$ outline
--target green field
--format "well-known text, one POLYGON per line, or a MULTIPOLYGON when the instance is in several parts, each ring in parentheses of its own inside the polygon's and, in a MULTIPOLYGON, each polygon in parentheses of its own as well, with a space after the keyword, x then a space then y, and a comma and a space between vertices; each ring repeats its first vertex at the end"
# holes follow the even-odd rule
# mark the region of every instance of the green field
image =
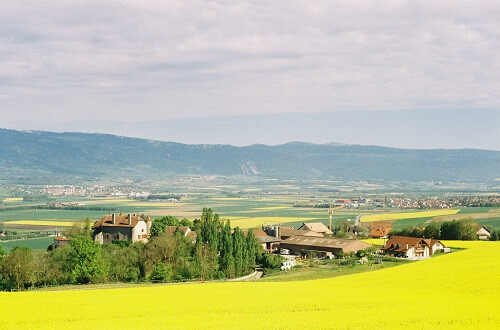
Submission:
POLYGON ((10 251, 14 246, 28 246, 33 250, 46 250, 48 246, 54 242, 54 238, 52 237, 45 237, 41 238, 37 238, 21 240, 10 241, 6 242, 0 241, 0 246, 2 246, 6 251, 10 251))

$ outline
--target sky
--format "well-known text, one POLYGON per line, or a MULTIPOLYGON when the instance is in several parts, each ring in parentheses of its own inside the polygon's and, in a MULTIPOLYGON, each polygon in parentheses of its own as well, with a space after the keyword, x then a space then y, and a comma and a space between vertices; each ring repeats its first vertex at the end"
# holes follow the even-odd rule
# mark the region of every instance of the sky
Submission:
POLYGON ((296 140, 319 143, 335 142, 382 145, 411 148, 476 148, 500 150, 500 2, 496 1, 199 1, 18 1, 0 2, 0 127, 14 129, 97 132, 189 143, 221 143, 244 145, 256 143, 277 144, 296 140))

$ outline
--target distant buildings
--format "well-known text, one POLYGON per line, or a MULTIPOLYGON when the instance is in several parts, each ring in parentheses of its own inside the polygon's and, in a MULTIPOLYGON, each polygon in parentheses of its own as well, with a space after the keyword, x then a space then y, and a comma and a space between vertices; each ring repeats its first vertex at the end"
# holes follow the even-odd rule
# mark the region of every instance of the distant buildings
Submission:
POLYGON ((149 216, 145 220, 134 214, 126 214, 121 213, 119 214, 113 214, 105 216, 94 224, 92 228, 94 231, 93 236, 95 241, 101 244, 108 244, 114 241, 124 241, 139 242, 137 241, 148 242, 149 234, 152 222, 149 216))

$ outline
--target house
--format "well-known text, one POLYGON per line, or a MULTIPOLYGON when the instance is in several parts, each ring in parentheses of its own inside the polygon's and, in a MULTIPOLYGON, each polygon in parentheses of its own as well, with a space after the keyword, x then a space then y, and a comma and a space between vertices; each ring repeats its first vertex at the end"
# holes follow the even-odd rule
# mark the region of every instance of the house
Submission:
POLYGON ((372 229, 369 234, 370 237, 373 238, 387 238, 389 233, 392 229, 390 228, 386 228, 381 227, 373 229, 372 229))
POLYGON ((128 214, 126 215, 122 213, 118 214, 114 214, 107 215, 98 221, 96 221, 92 227, 94 231, 93 236, 95 241, 101 244, 108 244, 114 241, 122 241, 139 242, 137 241, 147 242, 152 222, 149 216, 145 220, 134 214, 128 214))
MULTIPOLYGON (((253 232, 263 249, 264 253, 272 253, 278 250, 281 239, 278 238, 273 236, 268 235, 264 230, 260 229, 254 229, 253 232)), ((248 229, 244 229, 243 232, 245 236, 248 234, 248 229)))
POLYGON ((177 231, 179 231, 180 232, 182 236, 191 238, 191 241, 194 242, 196 241, 197 234, 196 232, 191 230, 189 226, 166 226, 165 229, 165 234, 168 236, 174 236, 177 231))
POLYGON ((66 237, 59 235, 54 238, 53 248, 63 247, 69 245, 70 240, 71 239, 66 237))
POLYGON ((423 238, 419 238, 403 236, 392 236, 381 249, 384 254, 388 254, 392 255, 396 257, 407 257, 411 258, 420 257, 429 257, 430 253, 430 249, 428 245, 423 238))
POLYGON ((298 230, 303 230, 312 231, 325 235, 331 235, 333 232, 326 226, 323 223, 319 222, 313 222, 311 223, 303 223, 301 227, 298 228, 298 230))
POLYGON ((485 227, 483 226, 479 228, 476 233, 478 239, 481 240, 487 240, 490 238, 491 234, 491 232, 485 227))
POLYGON ((284 227, 277 225, 263 225, 262 229, 267 235, 284 240, 289 238, 293 236, 304 236, 323 237, 324 235, 314 231, 308 230, 299 230, 292 227, 286 226, 288 227, 284 227))
POLYGON ((47 251, 51 251, 56 248, 63 247, 69 245, 70 239, 59 234, 54 238, 54 242, 48 246, 47 251))
POLYGON ((357 240, 343 239, 327 237, 317 237, 297 236, 293 236, 281 242, 280 247, 282 249, 288 249, 292 254, 301 255, 305 251, 313 251, 324 254, 325 256, 329 256, 337 254, 341 252, 345 253, 350 252, 356 252, 370 247, 373 245, 357 240))
POLYGON ((424 239, 424 240, 429 247, 430 251, 430 255, 434 255, 437 251, 444 252, 445 250, 445 246, 439 240, 435 239, 424 239))

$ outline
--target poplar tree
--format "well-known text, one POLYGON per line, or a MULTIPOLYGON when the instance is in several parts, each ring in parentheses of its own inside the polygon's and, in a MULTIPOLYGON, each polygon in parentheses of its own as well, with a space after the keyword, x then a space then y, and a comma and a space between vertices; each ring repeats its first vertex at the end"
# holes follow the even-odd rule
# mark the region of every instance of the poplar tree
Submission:
POLYGON ((229 220, 224 225, 222 232, 221 247, 220 255, 221 265, 221 270, 225 272, 226 276, 230 277, 230 278, 234 277, 235 273, 235 266, 233 252, 233 238, 231 234, 231 229, 229 220))

